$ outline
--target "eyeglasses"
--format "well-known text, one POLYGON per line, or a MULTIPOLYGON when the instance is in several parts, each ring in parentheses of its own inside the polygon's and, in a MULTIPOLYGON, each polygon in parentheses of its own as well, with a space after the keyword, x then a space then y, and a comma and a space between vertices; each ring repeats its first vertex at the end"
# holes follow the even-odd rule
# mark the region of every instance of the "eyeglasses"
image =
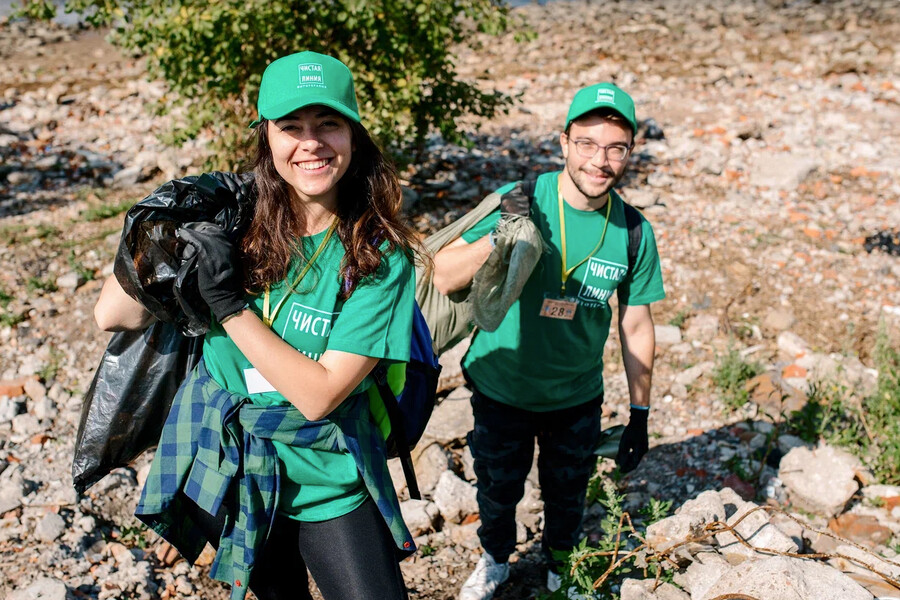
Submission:
POLYGON ((607 159, 611 162, 619 162, 624 161, 632 147, 625 144, 614 144, 603 146, 589 140, 571 140, 575 146, 577 152, 581 157, 588 158, 593 158, 602 148, 607 159))

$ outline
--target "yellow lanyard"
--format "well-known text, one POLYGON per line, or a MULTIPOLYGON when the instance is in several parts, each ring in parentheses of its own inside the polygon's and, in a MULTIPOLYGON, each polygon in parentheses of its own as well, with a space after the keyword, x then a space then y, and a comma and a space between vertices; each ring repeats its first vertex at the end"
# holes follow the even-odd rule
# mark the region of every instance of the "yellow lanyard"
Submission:
POLYGON ((328 243, 336 228, 337 222, 337 218, 335 216, 324 237, 311 257, 297 277, 289 287, 285 294, 273 309, 271 315, 269 314, 270 302, 270 288, 267 284, 264 295, 263 308, 263 321, 267 326, 271 327, 275 319, 278 312, 289 295, 293 292, 309 271, 316 260, 328 243))
POLYGON ((575 265, 567 270, 566 231, 564 212, 564 202, 561 190, 561 173, 558 179, 558 198, 559 214, 561 237, 561 256, 562 260, 561 281, 561 297, 565 297, 567 280, 575 270, 595 254, 602 246, 606 233, 610 215, 610 211, 612 200, 611 195, 607 193, 606 212, 606 217, 600 239, 595 248, 585 257, 575 265))

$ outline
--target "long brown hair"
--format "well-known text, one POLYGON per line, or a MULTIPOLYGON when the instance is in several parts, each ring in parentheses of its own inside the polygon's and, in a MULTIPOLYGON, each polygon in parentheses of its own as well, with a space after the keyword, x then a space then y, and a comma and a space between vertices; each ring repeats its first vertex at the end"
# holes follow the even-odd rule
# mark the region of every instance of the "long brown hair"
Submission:
MULTIPOLYGON (((340 271, 342 297, 349 297, 363 279, 375 274, 385 253, 402 250, 412 261, 416 255, 417 239, 411 228, 401 221, 402 192, 396 170, 362 125, 348 120, 355 147, 348 170, 338 182, 337 225, 336 232, 346 251, 340 271)), ((300 253, 295 234, 302 220, 291 201, 288 184, 276 171, 268 139, 267 120, 257 125, 253 166, 257 196, 254 218, 241 244, 247 288, 252 292, 260 292, 268 285, 272 285, 286 278, 291 263, 300 253)))

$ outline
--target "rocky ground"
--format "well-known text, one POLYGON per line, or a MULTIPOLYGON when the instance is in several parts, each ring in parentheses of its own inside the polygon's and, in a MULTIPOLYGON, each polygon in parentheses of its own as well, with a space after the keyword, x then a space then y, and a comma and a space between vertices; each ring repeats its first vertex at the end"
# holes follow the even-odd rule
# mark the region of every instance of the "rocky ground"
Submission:
MULTIPOLYGON (((817 2, 653 2, 553 3, 515 9, 539 35, 532 41, 488 40, 478 52, 459 50, 462 75, 521 98, 509 114, 481 125, 470 150, 431 140, 426 160, 406 171, 411 218, 424 234, 452 220, 481 196, 510 179, 559 166, 558 132, 575 89, 599 80, 613 80, 633 94, 642 126, 635 157, 622 192, 655 226, 669 298, 653 307, 659 331, 650 452, 638 470, 621 483, 630 511, 653 497, 703 503, 703 511, 685 507, 680 514, 701 516, 663 531, 658 540, 670 540, 698 524, 747 511, 723 489, 729 486, 747 498, 790 505, 821 528, 831 521, 833 530, 892 559, 900 530, 897 488, 877 488, 864 468, 838 457, 817 472, 815 455, 792 438, 778 438, 779 452, 801 462, 790 470, 773 460, 745 483, 733 468, 765 443, 779 399, 801 404, 811 383, 836 378, 861 395, 874 384, 872 352, 879 321, 895 336, 900 329, 900 202, 900 7, 892 0, 817 2), (751 403, 732 411, 710 379, 714 366, 730 348, 766 366, 751 388, 751 403), (808 469, 820 489, 844 490, 826 506, 803 504, 805 484, 790 477, 808 469), (881 249, 865 241, 880 234, 881 249)), ((108 46, 98 34, 2 21, 0 28, 0 414, 0 598, 225 598, 225 588, 205 578, 205 568, 173 563, 131 516, 147 456, 77 497, 71 485, 70 460, 84 392, 109 337, 92 324, 91 310, 113 257, 124 206, 144 196, 157 182, 192 171, 203 157, 204 139, 173 151, 157 140, 171 122, 145 110, 167 93, 162 83, 146 81, 141 62, 108 46)), ((477 559, 470 458, 465 446, 467 391, 453 375, 453 356, 447 356, 446 394, 426 443, 418 447, 418 468, 428 502, 405 505, 424 550, 402 566, 414 598, 452 599, 477 559)), ((535 541, 542 517, 539 493, 531 486, 520 510, 520 544, 509 583, 496 595, 502 600, 545 594, 535 541)), ((607 347, 607 414, 610 425, 624 421, 628 399, 615 334, 607 347)), ((734 540, 718 539, 681 565, 700 564, 708 574, 734 540)), ((782 526, 781 549, 811 550, 815 536, 782 526)), ((674 580, 695 600, 714 597, 715 579, 674 580)), ((601 509, 590 507, 587 530, 596 539, 601 509)), ((621 592, 649 599, 651 592, 630 585, 621 592)), ((837 575, 851 567, 832 563, 837 575)))

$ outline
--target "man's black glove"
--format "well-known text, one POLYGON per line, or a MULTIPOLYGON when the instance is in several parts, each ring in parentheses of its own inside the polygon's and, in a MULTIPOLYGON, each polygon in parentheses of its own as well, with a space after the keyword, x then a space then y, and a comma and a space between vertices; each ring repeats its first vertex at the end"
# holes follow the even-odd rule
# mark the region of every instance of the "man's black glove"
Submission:
POLYGON ((222 228, 213 223, 205 222, 188 223, 176 230, 176 237, 185 243, 183 259, 196 258, 199 292, 217 320, 221 322, 246 307, 241 270, 238 257, 233 245, 222 228))
POLYGON ((616 458, 616 462, 622 473, 627 473, 635 469, 648 450, 648 416, 649 410, 643 409, 638 409, 631 407, 630 420, 623 433, 616 458))

